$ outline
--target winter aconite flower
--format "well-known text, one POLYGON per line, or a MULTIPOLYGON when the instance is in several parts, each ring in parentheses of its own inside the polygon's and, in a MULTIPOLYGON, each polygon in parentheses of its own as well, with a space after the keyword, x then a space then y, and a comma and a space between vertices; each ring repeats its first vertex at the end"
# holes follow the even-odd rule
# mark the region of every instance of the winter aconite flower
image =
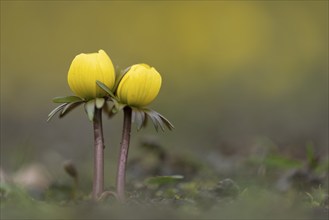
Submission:
MULTIPOLYGON (((48 116, 48 121, 58 112, 60 118, 64 116, 80 105, 84 104, 84 107, 89 119, 93 123, 94 135, 94 170, 93 181, 92 198, 97 201, 101 196, 104 190, 104 147, 105 149, 102 122, 102 114, 103 108, 107 99, 107 94, 113 90, 115 83, 115 72, 112 62, 104 50, 99 50, 98 53, 88 53, 90 54, 81 53, 74 58, 69 69, 68 76, 68 82, 69 86, 76 96, 63 96, 54 98, 53 102, 61 104, 51 111, 48 116), (98 86, 95 81, 103 83, 109 91, 105 91, 98 86)), ((75 178, 77 182, 77 177, 75 171, 71 169, 66 171, 75 178)))
POLYGON ((103 97, 107 94, 95 84, 97 80, 105 84, 108 88, 112 89, 114 85, 115 79, 115 73, 113 65, 111 60, 104 50, 99 50, 98 53, 90 53, 88 54, 82 53, 76 56, 72 62, 68 74, 68 82, 69 86, 74 93, 81 98, 85 100, 89 100, 95 98, 99 98, 103 97))
POLYGON ((111 100, 114 104, 110 113, 114 114, 123 109, 124 115, 122 138, 120 148, 120 157, 118 162, 116 193, 117 198, 121 201, 125 201, 125 185, 126 167, 130 140, 131 124, 133 122, 137 124, 137 128, 140 129, 145 126, 150 118, 157 131, 159 126, 164 131, 165 126, 170 130, 175 127, 163 116, 154 110, 145 107, 149 104, 157 97, 160 89, 162 80, 160 74, 155 69, 146 64, 135 64, 125 70, 117 80, 114 93, 105 85, 101 82, 97 81, 98 86, 108 93, 111 98, 111 100))
POLYGON ((159 92, 161 85, 161 76, 156 69, 146 64, 136 64, 132 66, 125 74, 121 80, 119 84, 116 92, 119 99, 121 103, 124 103, 130 106, 138 107, 142 107, 147 105, 155 99, 159 92))

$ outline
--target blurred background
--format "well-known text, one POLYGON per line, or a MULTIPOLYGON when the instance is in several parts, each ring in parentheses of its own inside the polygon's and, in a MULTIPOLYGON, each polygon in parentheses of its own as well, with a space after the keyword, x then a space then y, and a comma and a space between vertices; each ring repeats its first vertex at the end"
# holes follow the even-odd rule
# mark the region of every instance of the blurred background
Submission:
MULTIPOLYGON (((107 52, 118 69, 124 69, 130 65, 143 62, 153 66, 162 74, 163 82, 159 97, 149 106, 168 118, 175 126, 174 131, 156 132, 151 125, 138 132, 133 128, 130 157, 143 154, 138 147, 142 141, 160 144, 169 153, 193 158, 201 163, 222 169, 225 164, 220 163, 237 157, 242 158, 271 151, 289 158, 305 160, 305 147, 311 145, 318 157, 326 159, 328 154, 328 1, 261 2, 195 1, 135 1, 1 1, 1 168, 10 174, 31 163, 42 163, 56 180, 63 178, 62 161, 72 160, 87 181, 92 174, 92 126, 81 107, 59 121, 56 117, 47 124, 47 115, 57 105, 51 102, 53 97, 71 95, 67 82, 67 74, 70 63, 77 54, 93 52, 103 49, 107 52)), ((113 185, 122 127, 122 112, 110 121, 104 116, 104 124, 106 147, 106 185, 113 185)))

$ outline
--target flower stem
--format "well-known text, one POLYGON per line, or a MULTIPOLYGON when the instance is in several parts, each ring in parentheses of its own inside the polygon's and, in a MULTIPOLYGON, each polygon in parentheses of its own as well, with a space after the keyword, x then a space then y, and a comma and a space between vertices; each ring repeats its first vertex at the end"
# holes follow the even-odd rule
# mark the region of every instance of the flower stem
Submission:
POLYGON ((95 111, 93 123, 94 133, 94 161, 93 186, 92 199, 96 201, 103 191, 104 187, 104 140, 103 136, 102 119, 102 109, 99 109, 95 107, 95 111))
POLYGON ((117 193, 118 199, 122 202, 126 201, 125 200, 125 181, 126 167, 128 154, 130 139, 131 126, 132 116, 132 109, 128 106, 124 108, 124 120, 122 137, 120 149, 120 155, 117 173, 117 186, 116 184, 117 189, 117 193))

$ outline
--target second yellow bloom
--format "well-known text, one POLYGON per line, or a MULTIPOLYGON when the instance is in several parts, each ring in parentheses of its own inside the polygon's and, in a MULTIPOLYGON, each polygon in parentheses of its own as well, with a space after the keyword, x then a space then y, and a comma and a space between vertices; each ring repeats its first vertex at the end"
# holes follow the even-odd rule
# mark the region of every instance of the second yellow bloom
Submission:
POLYGON ((155 99, 158 94, 161 87, 161 83, 162 81, 161 76, 155 69, 146 64, 136 64, 130 67, 130 68, 121 80, 116 91, 117 95, 121 102, 129 105, 135 107, 142 107, 147 105, 155 99))

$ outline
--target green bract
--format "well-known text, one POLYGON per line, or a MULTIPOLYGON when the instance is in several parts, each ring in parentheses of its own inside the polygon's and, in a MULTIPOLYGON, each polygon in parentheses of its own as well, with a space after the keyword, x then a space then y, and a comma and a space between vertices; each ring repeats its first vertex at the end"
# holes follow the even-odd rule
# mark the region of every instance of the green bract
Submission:
POLYGON ((63 103, 54 109, 49 113, 47 121, 48 121, 58 112, 60 112, 59 116, 60 118, 64 116, 69 112, 81 104, 85 102, 84 100, 76 96, 68 96, 64 97, 57 97, 53 99, 53 102, 58 103, 63 103))
POLYGON ((137 129, 139 130, 147 125, 148 119, 149 118, 152 122, 156 130, 158 131, 159 127, 163 132, 166 126, 170 131, 174 128, 173 124, 161 114, 151 109, 143 107, 138 107, 130 106, 126 103, 122 103, 118 97, 114 95, 111 91, 106 85, 99 81, 97 81, 97 85, 101 88, 106 92, 107 92, 114 104, 109 112, 110 116, 120 111, 127 106, 129 106, 132 110, 132 121, 137 124, 137 129))

